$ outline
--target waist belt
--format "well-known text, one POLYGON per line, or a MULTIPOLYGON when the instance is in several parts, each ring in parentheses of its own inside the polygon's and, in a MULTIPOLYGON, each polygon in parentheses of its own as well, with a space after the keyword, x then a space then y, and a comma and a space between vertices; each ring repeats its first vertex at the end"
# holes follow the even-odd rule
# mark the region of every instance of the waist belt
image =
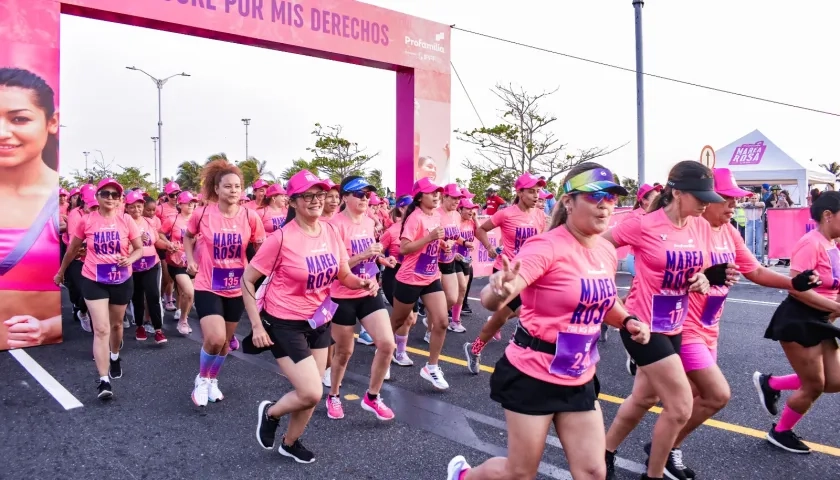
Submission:
POLYGON ((538 338, 534 337, 528 332, 521 325, 517 325, 514 335, 512 339, 513 343, 523 348, 528 348, 535 351, 552 355, 556 355, 556 344, 551 342, 547 342, 538 338))

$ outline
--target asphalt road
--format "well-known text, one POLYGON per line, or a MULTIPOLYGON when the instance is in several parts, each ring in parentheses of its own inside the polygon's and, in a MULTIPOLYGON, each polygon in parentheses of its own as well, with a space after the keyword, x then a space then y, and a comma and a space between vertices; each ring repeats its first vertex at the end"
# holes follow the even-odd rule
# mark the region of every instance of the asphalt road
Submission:
MULTIPOLYGON (((488 314, 473 300, 474 314, 463 319, 467 334, 448 333, 442 366, 452 388, 438 393, 418 375, 426 349, 422 325, 411 333, 409 345, 415 367, 392 367, 392 379, 383 390, 383 395, 398 417, 391 423, 381 423, 351 400, 364 394, 374 348, 358 345, 342 387, 346 417, 342 420, 329 420, 322 402, 302 440, 318 457, 313 465, 299 465, 276 453, 261 450, 254 437, 256 407, 261 400, 278 398, 290 388, 268 353, 254 358, 235 351, 225 364, 219 379, 226 400, 201 410, 193 406, 190 395, 197 370, 200 336, 197 321, 190 319, 195 332, 189 337, 180 337, 170 316, 164 323, 170 343, 159 347, 150 340, 141 344, 127 331, 123 354, 124 377, 114 381, 115 399, 104 404, 96 399, 96 377, 90 351, 91 339, 65 311, 65 343, 0 355, 0 385, 0 479, 80 479, 94 477, 115 479, 238 478, 307 479, 445 479, 448 460, 461 453, 473 464, 506 452, 506 434, 502 409, 489 399, 488 371, 474 377, 465 369, 461 344, 474 338, 488 314)), ((684 444, 685 461, 703 479, 733 479, 774 478, 809 479, 837 478, 840 465, 840 396, 825 395, 795 429, 805 440, 815 444, 816 453, 806 456, 783 453, 762 439, 773 420, 760 408, 750 380, 754 370, 784 374, 791 372, 778 345, 761 337, 768 320, 784 293, 745 284, 734 287, 723 315, 719 362, 732 387, 732 402, 715 417, 714 425, 700 427, 684 444)), ((602 405, 607 426, 614 416, 619 402, 631 392, 632 379, 624 369, 625 354, 615 333, 601 346, 598 373, 602 387, 602 405)), ((650 413, 619 450, 619 479, 638 479, 645 457, 642 447, 649 440, 656 413, 650 413)), ((565 459, 556 436, 550 436, 540 470, 540 479, 570 479, 565 459)), ((504 349, 502 341, 488 345, 482 359, 491 368, 504 349)), ((241 322, 238 335, 247 335, 248 321, 241 322)), ((483 282, 475 281, 472 293, 475 297, 483 282)), ((512 334, 512 324, 503 330, 503 339, 512 334)), ((619 285, 628 285, 629 277, 619 276, 619 285)))

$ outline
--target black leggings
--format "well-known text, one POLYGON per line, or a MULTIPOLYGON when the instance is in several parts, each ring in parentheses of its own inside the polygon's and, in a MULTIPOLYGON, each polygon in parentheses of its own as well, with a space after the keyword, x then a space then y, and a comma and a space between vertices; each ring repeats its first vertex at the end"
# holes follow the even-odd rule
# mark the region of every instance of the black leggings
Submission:
POLYGON ((144 299, 148 305, 151 322, 155 330, 162 330, 162 314, 160 300, 160 262, 147 271, 136 271, 133 273, 134 285, 134 290, 132 301, 134 312, 135 323, 139 326, 143 326, 145 311, 144 299))
POLYGON ((467 306, 468 302, 468 299, 472 282, 473 282, 474 272, 474 268, 470 268, 469 277, 468 283, 466 288, 466 292, 463 299, 462 308, 467 306))
POLYGON ((78 260, 73 260, 67 269, 65 283, 66 284, 71 302, 76 310, 80 311, 85 315, 88 311, 87 306, 82 294, 81 287, 83 280, 82 271, 84 263, 78 260))

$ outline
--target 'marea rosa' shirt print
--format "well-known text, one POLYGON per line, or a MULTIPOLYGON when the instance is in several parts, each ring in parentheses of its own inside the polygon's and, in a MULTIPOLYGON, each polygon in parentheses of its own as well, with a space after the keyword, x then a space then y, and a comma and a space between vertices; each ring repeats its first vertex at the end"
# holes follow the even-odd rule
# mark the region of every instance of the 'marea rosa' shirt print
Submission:
POLYGON ((577 307, 574 310, 568 326, 567 331, 571 333, 580 333, 580 325, 600 325, 603 321, 604 316, 606 312, 610 311, 615 302, 617 291, 613 278, 580 278, 580 294, 577 307))
POLYGON ((110 255, 119 254, 121 251, 121 239, 119 231, 116 230, 93 232, 93 249, 96 255, 110 255))
MULTIPOLYGON (((666 250, 666 261, 664 274, 661 286, 662 291, 669 290, 679 293, 683 293, 688 286, 688 280, 703 269, 704 261, 704 252, 701 250, 666 250)), ((687 245, 674 244, 674 248, 695 248, 692 239, 690 239, 687 245)))
POLYGON ((238 233, 213 233, 213 256, 215 260, 240 259, 242 255, 242 236, 238 233))
POLYGON ((514 244, 514 255, 518 253, 521 247, 524 243, 527 240, 538 233, 537 228, 530 226, 523 227, 515 227, 514 244))
POLYGON ((305 262, 307 267, 308 273, 306 284, 306 291, 309 293, 315 292, 329 285, 334 279, 338 272, 338 261, 333 253, 326 253, 317 255, 305 256, 305 262))

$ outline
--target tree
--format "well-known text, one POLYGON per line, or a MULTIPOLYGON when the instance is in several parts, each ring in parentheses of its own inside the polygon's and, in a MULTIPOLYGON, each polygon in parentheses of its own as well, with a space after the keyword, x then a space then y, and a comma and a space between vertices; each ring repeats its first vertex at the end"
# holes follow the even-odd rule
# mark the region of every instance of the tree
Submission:
POLYGON ((315 123, 315 129, 312 133, 316 138, 315 146, 306 149, 316 155, 312 162, 323 175, 338 183, 345 177, 351 175, 366 175, 365 167, 369 161, 378 156, 379 152, 370 155, 366 153, 366 148, 360 148, 358 143, 349 141, 341 136, 343 127, 339 125, 323 127, 320 123, 315 123))
POLYGON ((820 164, 820 166, 824 168, 831 173, 839 180, 840 180, 840 164, 837 163, 839 162, 831 162, 833 163, 827 165, 825 164, 820 164))
MULTIPOLYGON (((502 174, 499 168, 487 172, 477 171, 473 171, 472 175, 468 182, 460 179, 456 179, 457 185, 466 185, 470 192, 476 195, 472 202, 482 205, 487 203, 485 194, 487 187, 494 184, 498 186, 498 180, 502 174)), ((500 192, 500 195, 504 193, 503 197, 510 201, 509 195, 505 192, 500 192)))
POLYGON ((65 177, 61 176, 60 175, 59 182, 59 186, 69 191, 70 189, 74 188, 74 185, 72 181, 65 177))
POLYGON ((387 194, 383 188, 383 181, 382 177, 383 175, 381 169, 372 169, 367 173, 366 178, 367 182, 376 187, 379 197, 385 198, 387 194))
POLYGON ((454 130, 460 140, 476 146, 476 152, 481 158, 477 160, 465 159, 462 164, 466 168, 485 177, 494 170, 500 173, 495 182, 505 191, 510 190, 516 177, 526 172, 543 174, 549 182, 576 165, 612 153, 621 148, 595 147, 578 150, 575 154, 567 153, 566 147, 549 128, 558 118, 541 112, 540 102, 558 90, 529 95, 524 89, 497 84, 493 91, 504 106, 499 111, 500 124, 490 127, 475 128, 469 131, 454 130))
POLYGON ((178 183, 182 190, 196 192, 200 190, 202 165, 195 161, 186 161, 179 164, 176 174, 176 183, 178 183))
POLYGON ((636 198, 638 191, 639 186, 637 180, 625 177, 619 182, 615 182, 620 184, 628 191, 628 195, 622 199, 622 205, 629 206, 635 205, 636 198))
POLYGON ((274 180, 275 176, 267 168, 267 161, 260 161, 254 157, 250 157, 246 160, 242 161, 237 164, 243 174, 245 185, 252 185, 258 178, 274 180))
POLYGON ((126 190, 140 187, 147 191, 153 188, 154 184, 148 179, 150 173, 143 173, 138 167, 121 167, 122 172, 116 173, 113 176, 126 190))
POLYGON ((307 170, 313 174, 319 177, 319 173, 318 166, 312 161, 308 161, 302 158, 293 161, 291 167, 289 167, 282 172, 280 176, 284 181, 288 181, 294 175, 302 170, 307 170))

